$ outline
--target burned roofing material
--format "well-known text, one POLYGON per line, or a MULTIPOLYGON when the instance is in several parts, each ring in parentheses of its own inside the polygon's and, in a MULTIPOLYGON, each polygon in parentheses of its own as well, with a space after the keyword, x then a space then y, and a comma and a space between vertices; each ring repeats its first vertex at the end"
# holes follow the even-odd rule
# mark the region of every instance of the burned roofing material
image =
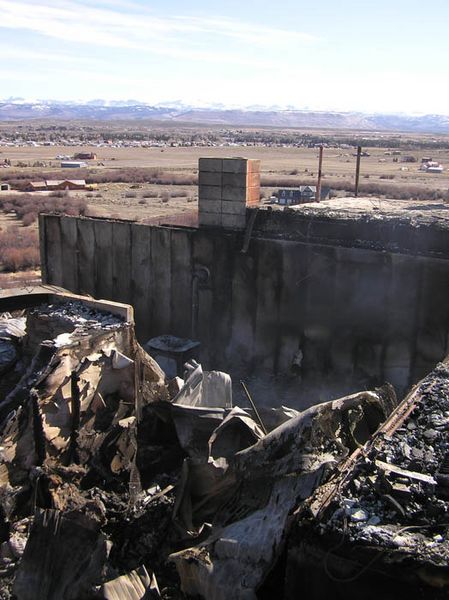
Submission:
POLYGON ((448 473, 449 451, 449 362, 437 366, 402 402, 363 450, 358 450, 349 458, 333 481, 318 489, 300 513, 296 527, 289 542, 290 571, 287 577, 287 586, 296 591, 310 582, 310 568, 321 581, 319 593, 310 595, 311 600, 325 593, 328 598, 338 598, 337 588, 346 590, 348 599, 369 581, 373 596, 394 597, 392 580, 402 582, 402 591, 411 597, 428 598, 447 597, 449 586, 449 488, 448 473))

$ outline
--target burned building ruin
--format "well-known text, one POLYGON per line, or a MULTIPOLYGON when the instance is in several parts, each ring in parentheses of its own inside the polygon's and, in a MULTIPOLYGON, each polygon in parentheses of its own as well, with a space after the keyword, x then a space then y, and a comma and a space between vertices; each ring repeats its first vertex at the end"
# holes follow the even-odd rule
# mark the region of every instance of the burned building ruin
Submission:
POLYGON ((445 206, 415 206, 350 199, 301 205, 283 210, 259 205, 259 161, 232 159, 201 159, 199 178, 199 226, 153 225, 95 218, 42 215, 40 221, 43 286, 38 290, 0 295, 1 391, 0 414, 2 543, 0 553, 5 598, 31 599, 200 597, 213 600, 263 598, 310 598, 395 597, 400 589, 412 598, 445 598, 449 583, 448 556, 448 353, 449 220, 445 206))
POLYGON ((254 206, 258 174, 256 161, 229 159, 230 166, 222 167, 223 159, 208 159, 199 176, 200 184, 199 227, 155 226, 101 219, 43 216, 40 221, 43 281, 79 293, 131 304, 135 308, 136 334, 142 343, 153 337, 168 334, 201 342, 201 364, 228 372, 236 379, 248 378, 261 402, 269 406, 289 405, 298 408, 389 381, 401 396, 448 353, 447 327, 449 307, 445 301, 448 289, 448 222, 446 209, 422 210, 419 204, 401 211, 401 203, 362 206, 357 198, 335 206, 332 201, 280 210, 254 206), (229 216, 230 205, 235 213, 231 226, 222 224, 223 215, 229 216), (223 168, 242 172, 228 174, 223 168))

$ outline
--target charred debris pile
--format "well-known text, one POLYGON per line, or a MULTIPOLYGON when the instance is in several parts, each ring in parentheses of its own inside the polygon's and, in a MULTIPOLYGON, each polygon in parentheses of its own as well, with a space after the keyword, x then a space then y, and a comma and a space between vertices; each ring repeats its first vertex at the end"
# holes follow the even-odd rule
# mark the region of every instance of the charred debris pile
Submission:
POLYGON ((60 296, 57 302, 41 304, 0 318, 0 597, 23 600, 180 598, 192 595, 214 600, 264 597, 274 585, 277 598, 301 590, 311 571, 302 568, 311 557, 338 542, 349 552, 362 546, 361 561, 373 548, 397 568, 396 552, 404 559, 438 569, 447 559, 448 459, 445 439, 449 421, 449 385, 445 366, 440 367, 414 391, 415 405, 408 398, 398 406, 391 386, 361 392, 298 412, 292 409, 242 408, 233 406, 230 377, 223 372, 206 372, 194 361, 186 365, 185 379, 168 380, 156 362, 137 344, 132 321, 97 303, 60 296))
POLYGON ((368 443, 340 465, 335 476, 323 486, 302 506, 289 541, 289 572, 287 579, 290 597, 301 588, 307 587, 310 599, 326 597, 339 598, 343 592, 346 598, 358 597, 362 588, 366 598, 394 598, 400 593, 412 598, 447 598, 449 582, 449 363, 439 365, 415 387, 368 443))

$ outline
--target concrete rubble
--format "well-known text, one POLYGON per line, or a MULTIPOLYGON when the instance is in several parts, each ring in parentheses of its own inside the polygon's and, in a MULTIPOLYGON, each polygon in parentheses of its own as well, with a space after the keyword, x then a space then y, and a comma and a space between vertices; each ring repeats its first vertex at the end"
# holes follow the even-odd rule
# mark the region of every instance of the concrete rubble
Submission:
POLYGON ((447 368, 442 366, 414 392, 422 399, 393 434, 381 429, 397 414, 395 391, 389 385, 313 406, 302 413, 289 408, 243 408, 233 405, 231 380, 226 373, 204 372, 195 360, 186 365, 185 379, 168 380, 160 367, 136 341, 133 323, 111 305, 60 295, 56 301, 37 305, 0 319, 0 340, 13 345, 16 353, 3 363, 0 405, 0 597, 22 600, 179 598, 192 596, 215 600, 263 597, 265 586, 276 585, 277 595, 295 579, 283 565, 287 551, 292 565, 297 559, 303 529, 319 538, 345 535, 349 544, 383 547, 382 552, 398 553, 422 564, 439 567, 449 558, 446 536, 448 477, 446 430, 449 426, 449 381, 447 368), (345 481, 325 511, 322 496, 316 495, 349 473, 358 473, 345 481))

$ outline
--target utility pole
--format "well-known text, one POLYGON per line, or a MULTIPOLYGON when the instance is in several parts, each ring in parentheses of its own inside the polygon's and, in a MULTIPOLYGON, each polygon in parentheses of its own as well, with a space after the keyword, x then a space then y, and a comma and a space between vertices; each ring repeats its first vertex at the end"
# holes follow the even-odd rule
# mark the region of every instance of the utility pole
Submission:
POLYGON ((319 160, 318 173, 318 177, 316 189, 316 195, 315 200, 316 202, 320 202, 321 196, 321 185, 322 171, 323 151, 323 147, 321 144, 319 147, 319 160))
POLYGON ((357 150, 356 168, 355 189, 355 197, 358 197, 359 182, 360 172, 360 165, 361 159, 362 147, 358 145, 357 150))

